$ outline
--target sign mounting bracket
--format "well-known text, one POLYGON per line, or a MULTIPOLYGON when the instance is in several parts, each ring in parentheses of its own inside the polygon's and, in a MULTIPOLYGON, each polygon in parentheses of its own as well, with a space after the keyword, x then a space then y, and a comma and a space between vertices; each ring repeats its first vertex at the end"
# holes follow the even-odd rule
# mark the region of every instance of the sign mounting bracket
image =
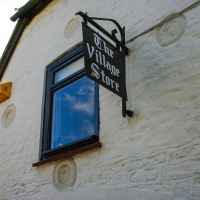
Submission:
MULTIPOLYGON (((122 28, 117 21, 113 20, 114 19, 105 18, 89 17, 87 14, 80 11, 79 12, 75 14, 78 15, 82 17, 83 19, 83 24, 87 25, 88 21, 91 24, 100 31, 106 36, 114 42, 115 42, 117 50, 118 48, 124 56, 123 60, 124 68, 125 71, 125 55, 129 55, 129 50, 125 45, 125 27, 122 28), (116 25, 117 29, 113 29, 111 32, 111 34, 108 32, 102 27, 93 20, 95 20, 110 21, 116 25), (119 31, 121 38, 121 40, 118 40, 116 36, 116 32, 117 34, 118 32, 119 31), (118 28, 118 31, 117 30, 118 28)), ((127 95, 126 92, 126 88, 125 86, 125 91, 123 91, 124 95, 124 99, 122 95, 122 116, 124 117, 129 116, 127 117, 132 117, 134 113, 132 112, 134 111, 128 110, 126 108, 127 95)), ((124 77, 124 81, 126 84, 126 74, 124 77)))
POLYGON ((125 27, 123 28, 121 27, 117 21, 112 19, 106 18, 89 17, 87 14, 88 13, 84 13, 80 11, 75 15, 80 15, 83 19, 85 24, 87 24, 87 22, 91 23, 92 25, 98 29, 103 33, 109 38, 115 42, 117 46, 122 47, 125 49, 125 54, 128 55, 129 55, 129 50, 125 45, 125 36, 124 31, 125 27), (115 35, 117 32, 117 30, 115 29, 112 30, 112 35, 109 33, 102 27, 93 20, 109 21, 113 22, 117 27, 120 33, 121 37, 121 41, 118 40, 115 35))

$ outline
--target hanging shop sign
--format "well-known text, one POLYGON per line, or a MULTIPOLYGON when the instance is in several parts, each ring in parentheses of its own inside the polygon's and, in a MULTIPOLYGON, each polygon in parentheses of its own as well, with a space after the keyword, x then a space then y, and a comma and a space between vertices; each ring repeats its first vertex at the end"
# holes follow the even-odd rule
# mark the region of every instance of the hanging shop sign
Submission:
POLYGON ((124 53, 119 50, 104 38, 97 33, 89 27, 83 23, 83 38, 84 50, 85 70, 86 76, 119 96, 126 100, 127 100, 125 78, 124 57, 124 53))
POLYGON ((126 76, 125 59, 125 55, 128 54, 128 49, 125 45, 125 28, 121 28, 119 24, 115 20, 111 19, 90 17, 88 15, 78 11, 77 15, 80 15, 85 20, 82 22, 83 36, 84 54, 85 68, 85 72, 86 76, 104 87, 122 98, 122 113, 123 117, 129 116, 130 118, 133 114, 133 112, 129 110, 126 110, 127 93, 126 90, 126 76), (93 20, 99 20, 110 21, 114 23, 117 27, 120 33, 121 37, 121 41, 117 39, 115 35, 118 31, 114 29, 111 34, 93 20), (109 42, 105 37, 95 31, 89 26, 88 27, 88 22, 110 40, 109 42), (110 42, 111 40, 115 45, 115 46, 110 42))

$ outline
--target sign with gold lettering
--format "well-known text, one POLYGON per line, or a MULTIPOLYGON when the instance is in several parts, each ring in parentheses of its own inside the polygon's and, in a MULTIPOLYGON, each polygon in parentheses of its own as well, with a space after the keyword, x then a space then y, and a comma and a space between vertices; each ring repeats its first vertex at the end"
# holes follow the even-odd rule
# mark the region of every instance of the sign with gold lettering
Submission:
POLYGON ((85 66, 85 70, 86 76, 104 87, 121 97, 125 100, 127 100, 126 86, 125 79, 125 55, 124 51, 121 51, 96 32, 86 25, 87 24, 82 23, 83 32, 84 54, 85 66))

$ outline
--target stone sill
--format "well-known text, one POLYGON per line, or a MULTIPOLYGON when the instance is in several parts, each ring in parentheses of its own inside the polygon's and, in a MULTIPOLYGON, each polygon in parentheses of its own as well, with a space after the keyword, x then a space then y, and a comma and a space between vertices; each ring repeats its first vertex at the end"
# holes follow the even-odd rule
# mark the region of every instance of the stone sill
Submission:
POLYGON ((35 167, 46 164, 52 162, 66 158, 70 157, 77 154, 81 153, 97 148, 101 147, 103 145, 99 142, 92 144, 87 146, 80 149, 74 150, 75 151, 68 152, 64 154, 50 158, 46 160, 39 161, 35 163, 32 164, 33 167, 35 167))

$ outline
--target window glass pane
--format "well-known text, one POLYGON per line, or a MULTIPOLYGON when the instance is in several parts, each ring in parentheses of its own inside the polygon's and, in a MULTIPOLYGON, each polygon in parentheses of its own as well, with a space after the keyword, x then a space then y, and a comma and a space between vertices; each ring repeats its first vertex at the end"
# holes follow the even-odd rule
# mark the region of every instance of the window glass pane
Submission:
POLYGON ((54 93, 53 102, 52 130, 52 137, 51 148, 55 148, 67 144, 69 144, 78 140, 83 139, 94 134, 95 133, 94 112, 94 82, 86 77, 82 77, 76 81, 69 85, 68 85, 54 93))
POLYGON ((62 80, 70 75, 83 68, 84 64, 82 63, 84 63, 83 56, 82 58, 62 69, 56 73, 55 74, 55 79, 54 77, 55 82, 53 83, 56 83, 62 80))

